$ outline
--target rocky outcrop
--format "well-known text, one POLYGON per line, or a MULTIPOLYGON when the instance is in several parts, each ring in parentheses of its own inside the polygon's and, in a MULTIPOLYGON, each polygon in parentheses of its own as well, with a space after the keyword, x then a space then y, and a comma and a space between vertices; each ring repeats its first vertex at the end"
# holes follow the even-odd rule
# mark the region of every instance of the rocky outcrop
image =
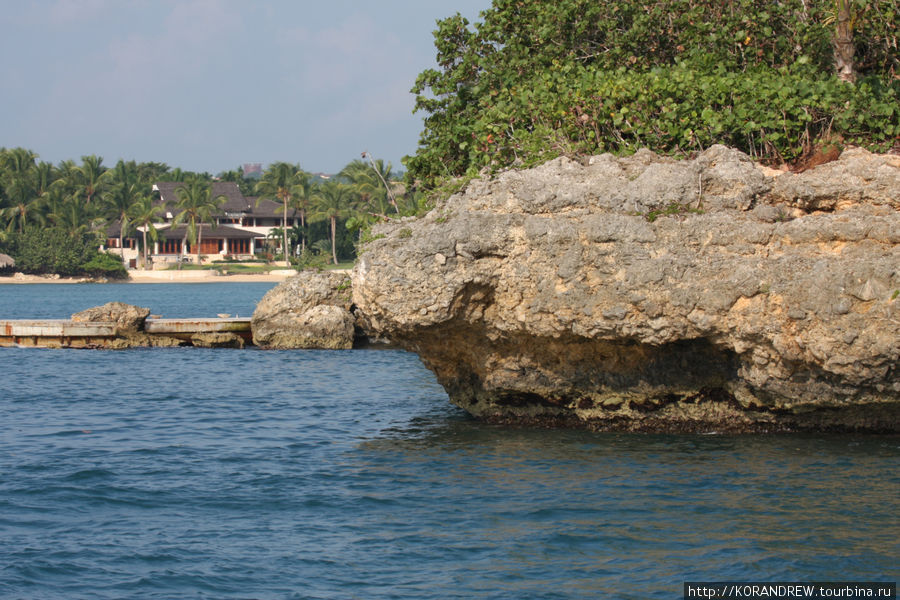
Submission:
POLYGON ((244 339, 235 333, 225 332, 220 333, 198 333, 191 336, 191 345, 195 347, 212 348, 229 348, 242 349, 245 345, 244 339))
POLYGON ((115 323, 115 336, 102 340, 97 339, 93 342, 95 346, 107 349, 125 349, 139 347, 175 347, 185 344, 180 340, 168 336, 149 335, 144 331, 146 320, 150 314, 149 308, 135 306, 120 302, 110 302, 100 306, 91 308, 71 315, 71 321, 75 323, 115 323))
POLYGON ((269 291, 257 305, 251 321, 254 344, 268 348, 299 348, 348 349, 353 347, 355 332, 355 318, 351 311, 352 299, 350 288, 350 278, 346 273, 305 271, 297 274, 269 291))
POLYGON ((767 199, 769 203, 783 203, 803 211, 835 211, 863 205, 891 208, 900 211, 900 194, 897 171, 900 166, 900 155, 875 156, 862 149, 854 148, 844 152, 838 161, 828 163, 797 175, 787 174, 776 178, 767 199))
POLYGON ((689 431, 731 431, 827 429, 900 430, 900 158, 849 149, 839 160, 797 175, 761 168, 741 153, 717 145, 690 161, 674 161, 645 151, 623 159, 603 154, 580 163, 563 157, 531 170, 504 172, 492 178, 476 180, 421 219, 379 226, 353 273, 353 298, 371 334, 387 337, 419 354, 455 403, 476 415, 493 421, 576 425, 602 429, 689 431))
POLYGON ((142 331, 146 320, 150 313, 150 309, 127 304, 120 302, 110 302, 101 306, 88 309, 71 315, 71 321, 76 322, 111 322, 116 324, 116 332, 121 335, 142 331))

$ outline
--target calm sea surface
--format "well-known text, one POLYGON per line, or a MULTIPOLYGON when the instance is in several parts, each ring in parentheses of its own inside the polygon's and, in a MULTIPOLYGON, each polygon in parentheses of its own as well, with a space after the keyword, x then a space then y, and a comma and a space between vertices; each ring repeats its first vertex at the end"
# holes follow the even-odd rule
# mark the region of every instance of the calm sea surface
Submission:
MULTIPOLYGON (((894 436, 684 436, 593 434, 584 432, 502 428, 479 424, 454 407, 415 355, 397 351, 274 351, 183 348, 117 351, 0 349, 0 598, 680 598, 684 580, 897 580, 900 573, 900 438, 894 436)), ((114 299, 142 305, 166 316, 211 316, 220 311, 248 315, 271 284, 0 285, 0 318, 58 317, 114 299)))

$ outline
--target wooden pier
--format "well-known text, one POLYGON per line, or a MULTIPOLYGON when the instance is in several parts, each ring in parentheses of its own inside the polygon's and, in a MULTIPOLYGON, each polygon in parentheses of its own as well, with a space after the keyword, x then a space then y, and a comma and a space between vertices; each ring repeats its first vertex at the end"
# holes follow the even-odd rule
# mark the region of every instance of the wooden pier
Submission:
MULTIPOLYGON (((44 319, 0 320, 0 347, 88 348, 122 347, 115 341, 130 338, 119 330, 115 322, 81 322, 63 319, 44 319)), ((195 318, 177 319, 147 318, 144 322, 143 330, 138 332, 152 341, 153 337, 179 340, 190 346, 200 336, 210 334, 232 334, 239 337, 246 343, 252 343, 251 318, 195 318)))

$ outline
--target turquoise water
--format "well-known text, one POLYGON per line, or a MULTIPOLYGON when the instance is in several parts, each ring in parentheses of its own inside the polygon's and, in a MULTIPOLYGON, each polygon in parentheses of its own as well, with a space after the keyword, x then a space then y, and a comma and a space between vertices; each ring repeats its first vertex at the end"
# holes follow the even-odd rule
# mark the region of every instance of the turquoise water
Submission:
MULTIPOLYGON (((599 434, 573 431, 501 428, 476 422, 454 407, 416 356, 400 351, 278 351, 179 348, 114 351, 0 349, 0 598, 680 598, 684 580, 897 580, 900 543, 900 438, 893 436, 686 436, 599 434)), ((224 296, 236 305, 257 300, 266 290, 235 284, 123 286, 168 296, 188 295, 210 307, 193 306, 200 316, 219 311, 224 296)), ((0 288, 0 306, 23 316, 38 302, 66 303, 45 294, 98 294, 74 311, 107 301, 108 286, 42 286, 0 288)), ((169 300, 147 296, 142 304, 169 314, 169 300)))

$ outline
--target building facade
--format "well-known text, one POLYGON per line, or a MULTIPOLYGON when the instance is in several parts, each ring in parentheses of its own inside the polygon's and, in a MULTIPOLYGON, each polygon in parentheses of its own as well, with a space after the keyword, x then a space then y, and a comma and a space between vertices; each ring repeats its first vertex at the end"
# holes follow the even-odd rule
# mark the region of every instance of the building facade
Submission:
MULTIPOLYGON (((272 236, 272 230, 283 226, 283 205, 265 198, 245 197, 235 182, 214 181, 211 185, 212 198, 225 197, 218 211, 213 214, 214 224, 201 224, 199 235, 199 247, 188 242, 187 227, 185 223, 174 225, 178 210, 178 189, 185 184, 178 182, 160 182, 153 185, 160 221, 152 226, 157 230, 157 241, 148 241, 150 263, 147 268, 162 266, 190 257, 193 261, 199 253, 201 263, 224 259, 243 260, 253 259, 271 247, 272 251, 280 252, 281 236, 272 236)), ((113 223, 107 230, 107 244, 103 249, 116 254, 122 253, 127 268, 136 268, 142 261, 142 230, 132 231, 123 239, 121 249, 119 237, 120 223, 113 223)), ((299 219, 294 210, 288 209, 287 228, 299 223, 299 219)))

